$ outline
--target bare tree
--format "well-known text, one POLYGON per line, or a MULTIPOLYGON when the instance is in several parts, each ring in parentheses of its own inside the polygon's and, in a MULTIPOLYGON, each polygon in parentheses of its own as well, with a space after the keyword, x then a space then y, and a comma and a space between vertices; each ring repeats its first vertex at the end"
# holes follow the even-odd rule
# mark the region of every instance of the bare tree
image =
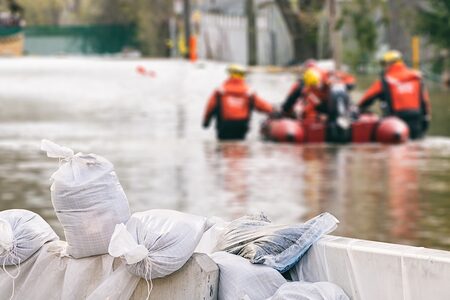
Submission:
POLYGON ((401 51, 408 61, 411 57, 411 49, 410 45, 411 37, 411 31, 414 26, 407 21, 411 18, 407 18, 414 12, 408 7, 411 7, 409 0, 388 0, 388 13, 389 13, 388 17, 389 21, 387 29, 388 29, 388 41, 390 48, 395 49, 401 51))

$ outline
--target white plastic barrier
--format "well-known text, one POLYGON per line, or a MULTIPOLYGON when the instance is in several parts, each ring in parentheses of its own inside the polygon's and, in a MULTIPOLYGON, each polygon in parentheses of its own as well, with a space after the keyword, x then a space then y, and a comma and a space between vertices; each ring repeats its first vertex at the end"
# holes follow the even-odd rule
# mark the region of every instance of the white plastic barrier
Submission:
POLYGON ((421 299, 446 300, 450 299, 450 252, 416 247, 329 236, 326 236, 316 243, 303 258, 291 271, 292 280, 302 280, 312 282, 329 281, 338 285, 354 300, 389 299, 417 300, 421 299))

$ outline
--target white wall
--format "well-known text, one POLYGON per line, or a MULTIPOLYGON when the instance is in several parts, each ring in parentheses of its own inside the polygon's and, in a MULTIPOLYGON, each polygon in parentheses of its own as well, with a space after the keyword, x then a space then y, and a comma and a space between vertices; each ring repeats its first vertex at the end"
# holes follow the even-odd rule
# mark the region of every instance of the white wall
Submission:
MULTIPOLYGON (((234 62, 243 64, 247 64, 248 60, 247 33, 247 19, 242 16, 233 16, 222 14, 216 14, 206 13, 202 15, 198 45, 199 58, 228 62, 234 62)), ((285 23, 278 9, 275 5, 270 5, 258 11, 257 26, 258 64, 263 65, 284 65, 290 62, 293 58, 293 45, 285 23)))

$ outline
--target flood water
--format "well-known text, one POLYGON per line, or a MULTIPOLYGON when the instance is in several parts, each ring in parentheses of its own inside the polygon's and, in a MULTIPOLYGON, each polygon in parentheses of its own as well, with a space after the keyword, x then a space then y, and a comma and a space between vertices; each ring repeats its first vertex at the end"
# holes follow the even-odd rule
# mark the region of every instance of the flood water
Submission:
MULTIPOLYGON (((21 208, 32 210, 42 215, 61 235, 62 231, 54 213, 50 198, 50 176, 58 168, 58 161, 47 157, 39 150, 41 138, 49 139, 78 151, 100 154, 112 161, 134 212, 154 208, 169 208, 196 214, 231 219, 249 213, 265 212, 275 223, 289 223, 303 221, 324 211, 332 213, 342 222, 334 234, 344 236, 450 250, 450 137, 450 105, 448 92, 435 93, 433 99, 435 119, 431 129, 431 136, 422 141, 395 146, 371 145, 286 145, 260 141, 258 130, 262 116, 255 116, 251 133, 245 142, 217 142, 212 128, 206 131, 201 128, 201 119, 206 100, 213 88, 225 78, 224 65, 216 63, 191 64, 179 61, 60 58, 0 59, 0 209, 21 208), (139 65, 155 72, 153 77, 140 75, 135 71, 139 65)), ((258 74, 251 75, 249 82, 260 95, 274 103, 281 102, 294 79, 290 74, 258 74)))

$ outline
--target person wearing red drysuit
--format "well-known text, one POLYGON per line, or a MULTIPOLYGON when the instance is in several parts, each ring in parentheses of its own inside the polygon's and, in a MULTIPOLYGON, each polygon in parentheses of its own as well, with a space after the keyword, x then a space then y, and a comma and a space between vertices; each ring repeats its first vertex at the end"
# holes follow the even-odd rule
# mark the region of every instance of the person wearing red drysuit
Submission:
POLYGON ((358 106, 360 111, 365 111, 379 98, 382 102, 383 114, 386 116, 396 116, 404 121, 408 125, 410 132, 410 138, 415 139, 423 137, 428 128, 431 117, 431 107, 428 94, 423 82, 422 77, 420 72, 410 69, 404 64, 401 53, 392 49, 384 55, 381 61, 384 68, 381 78, 372 84, 359 101, 358 106))
POLYGON ((253 109, 270 115, 273 111, 272 105, 267 102, 255 93, 251 91, 245 81, 245 77, 246 71, 244 67, 237 65, 229 65, 228 72, 230 76, 223 84, 220 88, 216 89, 209 99, 205 111, 203 121, 203 127, 207 128, 214 117, 216 120, 217 139, 222 140, 244 140, 248 130, 253 109))

